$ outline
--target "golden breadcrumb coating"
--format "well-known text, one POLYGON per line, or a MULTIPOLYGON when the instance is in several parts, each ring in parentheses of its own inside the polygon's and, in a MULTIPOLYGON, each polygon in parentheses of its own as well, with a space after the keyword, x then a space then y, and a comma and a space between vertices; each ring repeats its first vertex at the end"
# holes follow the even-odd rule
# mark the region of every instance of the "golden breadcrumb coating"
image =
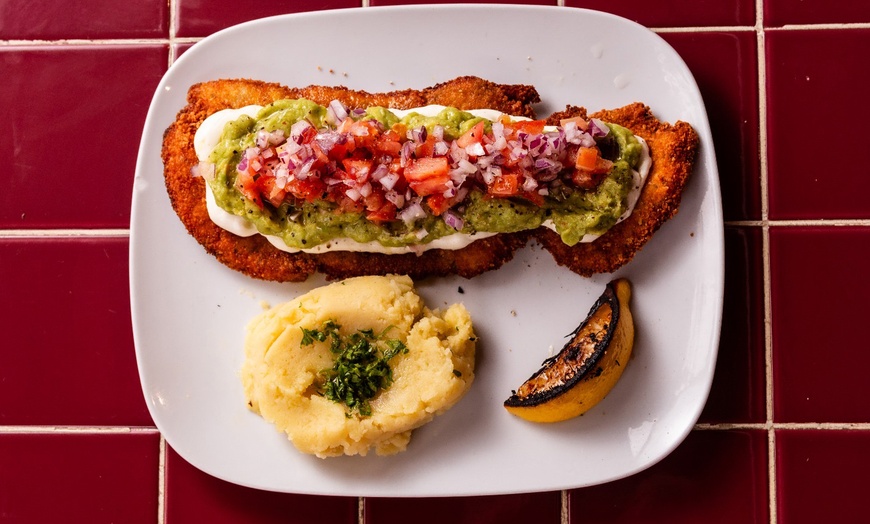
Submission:
MULTIPOLYGON (((672 125, 660 121, 653 116, 649 107, 638 102, 618 109, 600 111, 589 116, 620 125, 629 129, 636 135, 647 141, 652 159, 652 166, 641 194, 631 215, 625 220, 614 226, 593 242, 569 246, 563 243, 557 233, 545 228, 539 228, 534 236, 552 255, 557 263, 583 276, 612 272, 629 262, 665 221, 676 215, 684 187, 692 171, 698 145, 698 136, 689 124, 679 121, 672 125)), ((558 123, 559 119, 571 116, 587 115, 585 108, 569 107, 564 111, 550 116, 551 123, 558 123)))

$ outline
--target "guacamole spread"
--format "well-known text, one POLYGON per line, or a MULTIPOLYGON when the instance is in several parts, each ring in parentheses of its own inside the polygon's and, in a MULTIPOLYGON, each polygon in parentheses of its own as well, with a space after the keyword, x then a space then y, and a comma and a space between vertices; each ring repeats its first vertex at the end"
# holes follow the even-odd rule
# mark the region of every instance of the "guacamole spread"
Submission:
POLYGON ((554 229, 571 246, 589 235, 601 235, 628 211, 630 192, 639 188, 636 172, 644 154, 642 142, 624 127, 595 120, 572 119, 556 127, 544 126, 543 121, 515 120, 503 115, 492 120, 451 107, 397 113, 381 106, 350 110, 335 102, 326 107, 302 99, 276 101, 251 116, 243 116, 226 124, 209 159, 215 170, 207 181, 219 207, 233 215, 244 217, 262 234, 280 238, 290 249, 306 249, 344 237, 360 243, 376 242, 385 247, 418 246, 453 234, 502 233, 534 229, 544 225, 554 229))

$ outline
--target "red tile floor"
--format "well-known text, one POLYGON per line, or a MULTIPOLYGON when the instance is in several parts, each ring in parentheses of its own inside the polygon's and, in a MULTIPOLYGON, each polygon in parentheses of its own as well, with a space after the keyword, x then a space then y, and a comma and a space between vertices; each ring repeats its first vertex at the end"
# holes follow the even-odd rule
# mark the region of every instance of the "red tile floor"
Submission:
POLYGON ((127 255, 130 197, 139 136, 152 92, 171 61, 191 44, 217 30, 248 19, 288 12, 407 3, 400 0, 325 0, 290 4, 277 0, 145 0, 123 3, 106 0, 6 0, 0 4, 0 159, 5 167, 0 176, 0 397, 0 521, 19 523, 321 522, 379 524, 396 522, 681 523, 709 522, 770 523, 863 522, 870 520, 864 497, 870 460, 870 400, 865 372, 870 365, 870 343, 863 327, 870 281, 866 271, 870 248, 870 169, 866 165, 866 140, 856 124, 870 119, 870 106, 865 101, 870 75, 870 3, 847 0, 683 0, 641 1, 563 0, 531 3, 608 10, 654 28, 683 56, 697 79, 708 107, 720 169, 726 225, 726 296, 719 360, 710 399, 694 431, 674 453, 641 474, 600 486, 563 492, 450 499, 378 499, 332 498, 260 492, 219 481, 193 468, 165 444, 149 416, 138 382, 130 322, 127 255))

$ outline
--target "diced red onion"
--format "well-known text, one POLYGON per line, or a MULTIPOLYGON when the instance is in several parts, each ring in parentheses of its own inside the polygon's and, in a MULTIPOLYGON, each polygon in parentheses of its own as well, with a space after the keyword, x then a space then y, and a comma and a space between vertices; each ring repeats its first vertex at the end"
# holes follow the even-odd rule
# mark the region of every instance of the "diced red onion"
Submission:
POLYGON ((304 131, 313 126, 306 120, 300 120, 292 125, 290 129, 291 138, 297 143, 300 144, 302 143, 302 135, 304 131))
POLYGON ((445 223, 456 231, 460 231, 464 226, 464 220, 457 214, 453 210, 448 210, 442 215, 445 223))
POLYGON ((595 138, 607 136, 609 129, 606 124, 602 121, 594 118, 590 120, 588 131, 590 135, 595 138))
POLYGON ((360 199, 362 195, 361 195, 360 191, 355 188, 351 187, 346 190, 345 193, 350 199, 356 202, 360 199))
POLYGON ((437 156, 446 156, 450 149, 450 147, 448 143, 444 141, 436 141, 434 145, 434 154, 437 156))
POLYGON ((264 129, 260 129, 256 135, 255 142, 258 148, 262 149, 267 147, 268 143, 269 133, 264 129))
POLYGON ((332 100, 327 107, 327 121, 335 125, 337 125, 348 117, 347 109, 337 100, 332 100))
POLYGON ((399 218, 409 225, 419 218, 423 218, 426 216, 426 212, 418 201, 411 202, 397 214, 399 218))
POLYGON ((282 189, 284 189, 290 177, 289 169, 284 165, 279 165, 275 171, 276 186, 282 189))
POLYGON ((347 137, 341 133, 334 131, 325 131, 327 132, 318 133, 315 137, 315 141, 322 151, 328 154, 333 148, 337 144, 346 142, 347 137))
POLYGON ((421 127, 410 129, 408 131, 408 138, 418 143, 422 143, 425 142, 428 136, 428 132, 425 126, 419 126, 421 127))
POLYGON ((286 140, 283 129, 276 129, 269 134, 268 141, 270 146, 276 146, 280 144, 286 140))
POLYGON ((306 180, 310 175, 310 171, 315 159, 312 157, 310 157, 299 166, 298 166, 294 173, 296 178, 300 180, 306 180))
POLYGON ((415 147, 414 143, 410 141, 403 143, 402 147, 400 151, 400 163, 401 167, 405 167, 408 161, 411 157, 414 151, 415 147))
POLYGON ((523 182, 522 189, 527 192, 534 191, 538 186, 538 181, 531 177, 525 177, 523 182))
POLYGON ((457 163, 457 168, 465 173, 469 174, 473 174, 477 171, 477 167, 474 164, 467 160, 463 159, 457 163))
POLYGON ((486 155, 486 151, 481 143, 476 142, 466 146, 465 150, 469 156, 478 156, 478 157, 486 155))
POLYGON ((380 184, 387 190, 392 190, 400 179, 400 175, 396 173, 388 173, 379 179, 380 184))
POLYGON ((433 128, 432 134, 436 141, 443 141, 444 139, 444 127, 440 125, 434 125, 433 128))
POLYGON ((496 141, 504 138, 504 125, 500 122, 493 122, 491 126, 491 130, 493 135, 493 137, 496 141))
POLYGON ((372 180, 379 181, 389 173, 388 167, 384 164, 378 164, 372 172, 370 176, 372 180))
POLYGON ((397 209, 402 209, 405 203, 405 197, 397 192, 392 190, 385 191, 385 197, 387 200, 395 205, 397 209))

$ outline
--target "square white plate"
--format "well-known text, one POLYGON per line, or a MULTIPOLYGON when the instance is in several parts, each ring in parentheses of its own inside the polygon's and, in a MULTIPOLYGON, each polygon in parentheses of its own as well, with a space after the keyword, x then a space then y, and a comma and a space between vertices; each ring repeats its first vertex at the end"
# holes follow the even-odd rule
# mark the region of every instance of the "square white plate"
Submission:
POLYGON ((341 10, 272 17, 226 29, 194 45, 165 73, 152 101, 141 143, 134 186, 130 247, 133 328, 142 386, 153 420, 171 446, 192 465, 229 482, 275 491, 352 496, 453 496, 553 490, 585 486, 621 478, 649 467, 673 450, 695 425, 711 385, 718 343, 723 291, 723 227, 717 169, 706 111, 694 79, 676 52, 653 32, 623 18, 587 10, 551 7, 455 5, 341 10), (188 236, 170 206, 164 187, 160 154, 162 135, 184 104, 188 88, 198 81, 242 77, 293 85, 340 84, 373 92, 425 87, 462 75, 476 75, 496 82, 533 84, 543 97, 538 114, 544 116, 571 103, 594 110, 643 101, 661 120, 691 122, 701 137, 700 156, 677 217, 666 224, 636 258, 617 273, 633 282, 632 308, 637 322, 636 353, 618 385, 602 403, 580 418, 553 425, 533 425, 507 414, 501 403, 554 351, 558 351, 613 275, 584 279, 556 266, 547 252, 531 244, 505 267, 470 280, 451 278, 420 281, 417 288, 433 308, 462 300, 471 311, 480 340, 476 383, 455 408, 416 432, 407 451, 391 457, 346 457, 322 460, 299 454, 283 435, 246 408, 238 373, 243 357, 244 325, 267 304, 278 304, 325 282, 317 278, 300 285, 259 282, 223 267, 188 236))

